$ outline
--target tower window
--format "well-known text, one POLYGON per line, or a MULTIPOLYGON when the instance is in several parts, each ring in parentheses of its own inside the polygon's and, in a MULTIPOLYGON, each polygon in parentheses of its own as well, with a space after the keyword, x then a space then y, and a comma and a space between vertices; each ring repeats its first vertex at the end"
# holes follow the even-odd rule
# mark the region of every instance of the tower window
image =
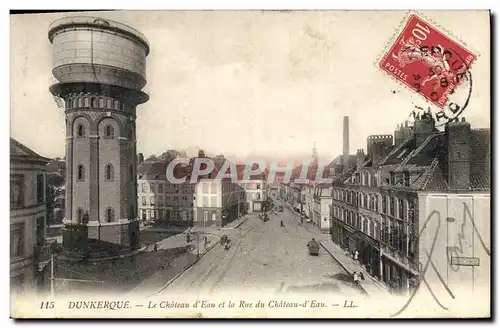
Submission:
POLYGON ((97 108, 99 107, 99 103, 97 98, 92 98, 92 108, 97 108))
POLYGON ((111 99, 107 99, 106 103, 106 107, 109 108, 113 108, 113 103, 111 99))
POLYGON ((109 181, 114 179, 114 175, 113 168, 112 164, 107 164, 105 168, 105 179, 109 181))
POLYGON ((78 107, 78 99, 76 98, 72 100, 73 104, 73 106, 71 107, 76 108, 78 107))
POLYGON ((84 107, 90 107, 90 102, 88 97, 85 97, 84 100, 84 107))
POLYGON ((83 219, 83 216, 84 212, 82 208, 78 208, 77 211, 77 217, 78 223, 82 223, 83 219))
POLYGON ((114 212, 112 208, 110 207, 109 206, 106 210, 106 222, 113 222, 114 218, 114 212))
POLYGON ((104 129, 104 134, 105 138, 113 138, 114 136, 114 130, 113 126, 109 125, 106 125, 104 129))
POLYGON ((77 127, 77 137, 81 137, 79 138, 85 137, 85 129, 83 125, 81 124, 80 123, 77 127))
POLYGON ((100 108, 104 108, 105 106, 105 100, 102 98, 100 98, 99 101, 99 106, 100 108))
POLYGON ((115 100, 114 103, 114 108, 115 110, 119 110, 120 108, 120 102, 117 100, 115 100))
POLYGON ((73 108, 73 102, 70 98, 70 100, 67 100, 66 103, 66 107, 69 109, 73 108))
POLYGON ((83 165, 78 165, 77 172, 77 179, 80 181, 84 181, 85 179, 85 170, 83 165))

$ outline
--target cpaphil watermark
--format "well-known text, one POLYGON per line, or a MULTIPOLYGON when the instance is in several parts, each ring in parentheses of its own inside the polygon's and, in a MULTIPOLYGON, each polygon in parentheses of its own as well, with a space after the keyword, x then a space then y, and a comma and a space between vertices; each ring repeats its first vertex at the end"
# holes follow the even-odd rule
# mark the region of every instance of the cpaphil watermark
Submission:
POLYGON ((183 184, 188 183, 195 184, 202 179, 209 179, 213 181, 230 181, 233 183, 250 180, 264 180, 269 184, 278 182, 283 183, 291 183, 308 185, 313 184, 331 184, 334 180, 324 176, 329 173, 327 169, 328 163, 318 163, 312 164, 311 160, 304 160, 300 166, 296 166, 295 161, 291 160, 285 165, 280 165, 279 161, 273 162, 268 162, 264 159, 259 158, 247 160, 244 165, 237 165, 231 161, 225 160, 222 166, 216 166, 216 163, 211 158, 201 157, 191 161, 185 158, 178 158, 171 161, 168 165, 166 171, 166 178, 169 183, 174 184, 183 184), (184 167, 184 171, 179 169, 184 167))

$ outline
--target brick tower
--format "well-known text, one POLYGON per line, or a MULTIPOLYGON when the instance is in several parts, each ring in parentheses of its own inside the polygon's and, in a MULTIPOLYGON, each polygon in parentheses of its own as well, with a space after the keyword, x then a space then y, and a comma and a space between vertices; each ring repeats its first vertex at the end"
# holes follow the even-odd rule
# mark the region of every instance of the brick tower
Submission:
POLYGON ((63 247, 67 256, 80 257, 102 257, 123 255, 131 252, 139 247, 139 225, 137 220, 136 151, 136 107, 149 99, 148 95, 141 90, 146 84, 145 72, 146 58, 149 52, 149 44, 141 33, 132 28, 117 22, 93 17, 68 17, 53 22, 49 28, 48 37, 53 46, 53 74, 58 82, 50 86, 50 92, 64 101, 66 124, 66 207, 63 236, 63 247))

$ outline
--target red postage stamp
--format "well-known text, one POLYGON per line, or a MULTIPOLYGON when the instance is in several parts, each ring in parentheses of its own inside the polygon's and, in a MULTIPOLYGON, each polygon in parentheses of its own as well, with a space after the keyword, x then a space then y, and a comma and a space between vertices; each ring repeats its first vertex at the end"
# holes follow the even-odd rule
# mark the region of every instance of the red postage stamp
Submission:
POLYGON ((448 96, 453 93, 466 77, 466 73, 477 57, 474 53, 463 47, 416 14, 412 14, 401 32, 390 49, 383 57, 379 63, 380 68, 384 70, 410 88, 423 96, 429 101, 442 109, 447 103, 448 96))

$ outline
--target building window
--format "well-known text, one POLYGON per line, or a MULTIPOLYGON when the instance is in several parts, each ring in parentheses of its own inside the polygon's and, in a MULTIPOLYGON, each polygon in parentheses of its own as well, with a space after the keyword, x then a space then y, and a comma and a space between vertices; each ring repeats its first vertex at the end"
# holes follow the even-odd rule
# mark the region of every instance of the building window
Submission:
POLYGON ((141 209, 141 212, 142 220, 146 220, 147 218, 147 211, 143 209, 142 211, 141 209))
POLYGON ((45 194, 44 175, 42 174, 37 174, 37 204, 43 204, 45 200, 44 195, 45 194))
POLYGON ((100 108, 104 108, 105 106, 105 100, 102 98, 100 98, 99 101, 99 106, 100 108))
POLYGON ((406 216, 404 212, 404 200, 402 199, 398 199, 398 216, 400 219, 404 219, 406 216))
POLYGON ((113 138, 114 136, 114 130, 113 126, 110 125, 106 125, 104 129, 104 137, 107 138, 113 138))
POLYGON ((395 183, 395 174, 394 172, 390 172, 390 185, 394 185, 395 183))
POLYGON ((146 193, 147 192, 147 188, 145 183, 142 183, 141 189, 143 193, 146 193))
POLYGON ((90 107, 90 102, 88 97, 85 97, 84 100, 84 107, 90 107))
POLYGON ((86 180, 85 179, 85 169, 83 165, 78 165, 77 170, 77 180, 82 181, 86 180))
POLYGON ((70 99, 66 101, 66 105, 67 109, 72 109, 72 105, 73 103, 71 99, 70 99))
POLYGON ((97 108, 99 107, 99 103, 97 98, 92 98, 92 108, 97 108))
POLYGON ((384 196, 382 196, 382 212, 385 214, 387 214, 387 198, 384 194, 384 196))
POLYGON ((150 210, 150 218, 152 221, 155 217, 155 210, 150 210))
POLYGON ((257 193, 256 195, 256 199, 259 200, 261 199, 261 197, 260 193, 257 193))
POLYGON ((133 181, 134 174, 133 173, 133 166, 131 165, 129 165, 129 177, 130 181, 133 181))
POLYGON ((142 196, 142 205, 145 206, 147 205, 147 200, 146 196, 142 196))
POLYGON ((79 107, 78 100, 77 98, 76 98, 72 100, 73 105, 72 106, 73 108, 77 108, 79 107))
POLYGON ((150 196, 150 205, 153 206, 155 205, 155 197, 154 196, 150 196))
POLYGON ((11 258, 23 256, 24 254, 24 237, 25 225, 24 223, 21 223, 17 224, 11 224, 10 233, 10 254, 11 258))
POLYGON ((120 108, 120 102, 117 100, 115 100, 114 103, 114 108, 115 110, 119 110, 120 108))
POLYGON ((163 193, 164 192, 163 189, 163 184, 159 184, 158 187, 158 191, 159 193, 163 193))
POLYGON ((112 164, 107 164, 105 167, 105 180, 110 181, 112 181, 114 178, 114 170, 112 164))
POLYGON ((11 175, 10 178, 10 203, 11 207, 15 208, 16 207, 23 207, 24 205, 24 176, 22 175, 11 175))
POLYGON ((408 186, 406 187, 410 186, 410 173, 407 171, 406 171, 402 174, 404 174, 404 186, 408 186))
POLYGON ((111 99, 107 99, 106 103, 106 107, 110 109, 114 108, 113 107, 113 101, 111 99))
POLYGON ((154 185, 155 184, 150 184, 150 192, 153 193, 155 192, 154 185))
POLYGON ((373 237, 375 237, 374 232, 374 224, 370 219, 369 224, 369 235, 373 237))
POLYGON ((106 210, 106 222, 113 222, 114 218, 114 212, 112 208, 110 207, 109 206, 106 210))
POLYGON ((83 125, 81 124, 80 123, 77 127, 77 137, 81 138, 85 137, 85 129, 83 125))
POLYGON ((390 209, 389 215, 393 216, 395 215, 394 210, 395 212, 395 200, 392 196, 390 199, 389 209, 390 209))
POLYGON ((258 182, 256 186, 257 190, 260 190, 261 188, 261 184, 259 183, 258 182))

